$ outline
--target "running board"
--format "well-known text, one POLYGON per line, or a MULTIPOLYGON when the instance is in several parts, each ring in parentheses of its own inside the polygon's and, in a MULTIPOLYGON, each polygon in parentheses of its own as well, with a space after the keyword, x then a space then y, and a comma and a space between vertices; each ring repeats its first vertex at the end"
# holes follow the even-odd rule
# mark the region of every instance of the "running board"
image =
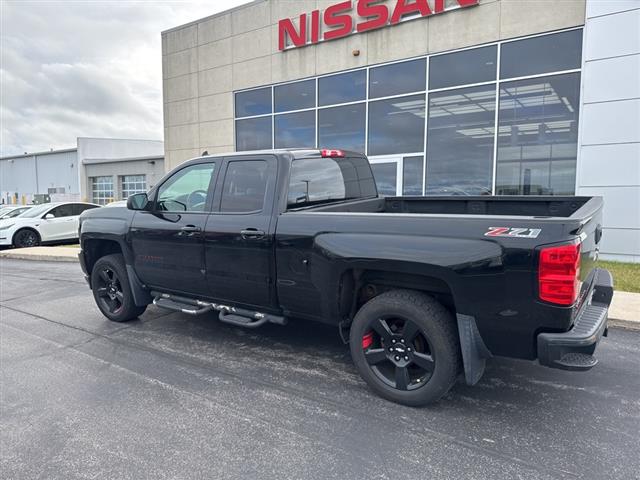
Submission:
POLYGON ((153 304, 159 307, 195 316, 204 314, 213 311, 219 311, 219 320, 226 323, 246 328, 256 328, 267 323, 272 323, 282 325, 287 325, 287 320, 285 317, 237 308, 231 306, 202 301, 158 292, 150 292, 154 298, 153 304))

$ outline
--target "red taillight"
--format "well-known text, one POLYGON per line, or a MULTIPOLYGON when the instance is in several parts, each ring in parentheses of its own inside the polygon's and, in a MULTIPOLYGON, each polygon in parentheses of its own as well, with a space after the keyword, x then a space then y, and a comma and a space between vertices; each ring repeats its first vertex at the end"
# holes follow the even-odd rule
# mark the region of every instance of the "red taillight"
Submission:
POLYGON ((574 304, 578 297, 580 285, 579 277, 580 269, 580 244, 573 244, 561 246, 544 248, 540 252, 540 257, 538 274, 539 296, 541 300, 559 305, 568 306, 574 304))
POLYGON ((343 151, 341 150, 322 149, 321 151, 321 155, 323 158, 327 158, 344 157, 345 155, 343 151))
POLYGON ((362 339, 362 348, 365 349, 369 348, 373 343, 373 333, 371 332, 369 333, 364 335, 362 339))

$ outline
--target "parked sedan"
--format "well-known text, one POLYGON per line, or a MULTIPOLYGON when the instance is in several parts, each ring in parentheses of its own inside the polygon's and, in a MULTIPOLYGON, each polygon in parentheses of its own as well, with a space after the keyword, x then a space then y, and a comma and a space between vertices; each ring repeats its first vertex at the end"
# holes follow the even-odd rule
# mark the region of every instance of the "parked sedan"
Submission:
POLYGON ((99 207, 99 205, 79 202, 66 202, 64 203, 51 203, 35 206, 17 217, 0 220, 0 245, 13 245, 20 248, 36 246, 45 243, 50 243, 73 240, 78 238, 78 220, 81 213, 86 210, 99 207))
POLYGON ((0 209, 0 219, 5 219, 17 217, 31 208, 32 208, 32 205, 22 205, 20 206, 5 206, 0 209))

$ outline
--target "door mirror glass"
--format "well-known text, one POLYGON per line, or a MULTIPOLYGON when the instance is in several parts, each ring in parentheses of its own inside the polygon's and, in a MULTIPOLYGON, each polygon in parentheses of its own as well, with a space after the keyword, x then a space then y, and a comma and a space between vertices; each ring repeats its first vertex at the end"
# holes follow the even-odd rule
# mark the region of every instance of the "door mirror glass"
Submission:
POLYGON ((146 193, 139 193, 130 196, 127 200, 127 208, 131 210, 144 210, 148 203, 148 198, 146 193))

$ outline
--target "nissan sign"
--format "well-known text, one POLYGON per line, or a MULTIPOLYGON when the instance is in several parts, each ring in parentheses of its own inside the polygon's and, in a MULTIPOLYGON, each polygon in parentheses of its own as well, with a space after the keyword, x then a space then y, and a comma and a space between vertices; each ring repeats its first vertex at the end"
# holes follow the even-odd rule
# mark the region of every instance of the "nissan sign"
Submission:
POLYGON ((344 1, 328 7, 325 11, 315 10, 309 14, 305 13, 300 15, 297 21, 290 19, 280 19, 279 24, 279 50, 284 50, 336 39, 345 37, 352 34, 365 32, 383 27, 397 24, 406 20, 431 16, 449 11, 478 5, 479 0, 396 0, 394 5, 389 6, 381 4, 381 0, 356 0, 355 2, 349 1, 344 1), (353 13, 354 2, 357 6, 353 13), (444 5, 448 1, 450 5, 444 5))

